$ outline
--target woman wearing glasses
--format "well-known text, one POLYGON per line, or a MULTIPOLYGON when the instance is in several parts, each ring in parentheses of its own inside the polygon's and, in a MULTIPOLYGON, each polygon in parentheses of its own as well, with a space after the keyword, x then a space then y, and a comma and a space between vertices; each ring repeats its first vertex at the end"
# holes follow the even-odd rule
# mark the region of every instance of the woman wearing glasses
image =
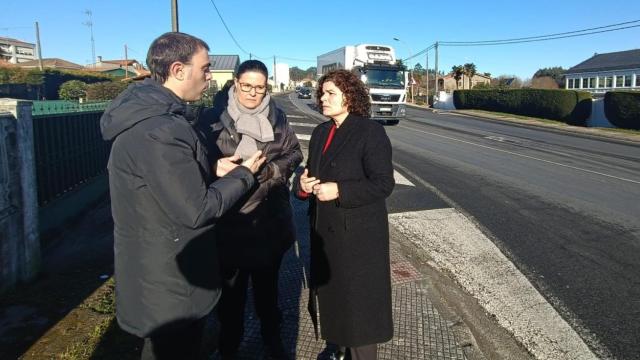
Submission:
POLYGON ((222 297, 218 305, 218 312, 221 327, 219 349, 223 359, 234 359, 243 336, 244 311, 246 299, 248 279, 251 278, 255 308, 260 320, 262 337, 268 358, 275 359, 288 359, 280 335, 281 316, 278 306, 278 273, 283 255, 294 241, 295 234, 289 197, 288 180, 303 158, 297 138, 282 110, 278 108, 267 92, 268 70, 262 62, 251 59, 240 64, 232 86, 227 90, 223 89, 208 117, 213 120, 212 159, 238 154, 243 160, 260 149, 267 159, 263 168, 256 174, 259 185, 242 201, 220 219, 216 228, 223 279, 222 297))

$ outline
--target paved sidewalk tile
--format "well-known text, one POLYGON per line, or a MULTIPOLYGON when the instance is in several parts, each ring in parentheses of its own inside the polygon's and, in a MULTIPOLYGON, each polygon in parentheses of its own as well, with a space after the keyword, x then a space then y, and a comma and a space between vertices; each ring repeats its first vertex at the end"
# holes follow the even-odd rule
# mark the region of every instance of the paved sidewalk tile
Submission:
MULTIPOLYGON (((387 343, 379 345, 379 360, 385 360, 466 359, 447 321, 443 319, 428 298, 423 275, 398 251, 392 247, 391 253, 392 299, 394 326, 394 338, 387 343)), ((306 214, 306 205, 293 199, 298 241, 284 257, 280 272, 279 291, 279 303, 283 317, 281 333, 284 344, 292 359, 305 360, 328 360, 325 341, 316 340, 311 319, 307 311, 308 291, 304 286, 308 277, 309 262, 308 225, 306 214)), ((264 358, 259 323, 253 308, 252 295, 250 291, 245 314, 245 336, 239 350, 238 359, 256 360, 264 358)), ((214 354, 210 358, 217 360, 218 356, 214 354)), ((215 323, 212 330, 218 332, 215 323)))

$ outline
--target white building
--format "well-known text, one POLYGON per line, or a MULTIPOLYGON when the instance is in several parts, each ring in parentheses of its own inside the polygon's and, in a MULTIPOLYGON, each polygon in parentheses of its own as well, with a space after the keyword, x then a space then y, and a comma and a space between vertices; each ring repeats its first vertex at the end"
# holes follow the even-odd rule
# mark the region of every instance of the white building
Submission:
POLYGON ((640 49, 631 50, 601 54, 597 54, 568 70, 565 75, 565 88, 584 90, 594 93, 603 93, 613 90, 640 90, 640 49))
POLYGON ((36 58, 35 44, 29 43, 14 39, 4 37, 0 37, 0 59, 6 60, 10 63, 15 64, 28 61, 35 60, 36 58))
POLYGON ((285 91, 288 88, 290 80, 289 73, 289 65, 284 63, 276 63, 275 67, 274 76, 275 81, 274 92, 279 92, 281 89, 281 85, 283 86, 285 91))

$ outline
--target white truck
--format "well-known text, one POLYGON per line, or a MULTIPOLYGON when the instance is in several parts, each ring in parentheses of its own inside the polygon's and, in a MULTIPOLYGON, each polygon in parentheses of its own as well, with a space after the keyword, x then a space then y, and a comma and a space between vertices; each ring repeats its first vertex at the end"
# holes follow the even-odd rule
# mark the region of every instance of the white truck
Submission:
POLYGON ((358 75, 368 88, 371 102, 371 119, 396 125, 405 115, 406 91, 408 84, 408 77, 405 65, 398 65, 394 48, 386 45, 361 44, 353 46, 345 46, 317 57, 317 71, 319 77, 334 69, 346 69, 358 75))

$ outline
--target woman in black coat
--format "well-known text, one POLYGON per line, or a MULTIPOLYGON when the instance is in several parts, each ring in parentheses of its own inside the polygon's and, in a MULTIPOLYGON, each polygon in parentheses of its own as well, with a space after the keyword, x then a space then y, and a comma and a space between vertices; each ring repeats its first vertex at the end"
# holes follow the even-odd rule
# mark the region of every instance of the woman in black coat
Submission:
POLYGON ((310 307, 315 324, 319 319, 322 338, 341 347, 341 352, 350 351, 352 359, 377 359, 377 344, 390 340, 393 335, 391 297, 388 220, 385 200, 390 194, 394 186, 391 145, 383 127, 376 122, 368 119, 370 106, 368 94, 364 84, 353 74, 344 70, 337 70, 324 75, 318 82, 317 101, 322 113, 332 119, 315 127, 310 141, 307 167, 300 178, 297 197, 310 199, 311 245, 311 286, 310 307))
POLYGON ((271 100, 267 90, 267 68, 261 61, 249 60, 239 66, 233 86, 222 92, 208 117, 215 120, 211 126, 214 158, 237 154, 243 158, 259 149, 266 158, 265 165, 257 175, 259 185, 233 209, 229 211, 220 219, 216 228, 222 273, 224 278, 222 296, 217 309, 221 326, 219 348, 223 359, 234 358, 243 336, 244 311, 249 277, 251 278, 255 306, 261 325, 261 334, 268 356, 274 359, 288 359, 281 342, 280 331, 281 316, 278 307, 278 274, 282 258, 295 239, 295 234, 289 197, 288 180, 302 160, 302 154, 296 135, 288 123, 285 113, 271 100))

